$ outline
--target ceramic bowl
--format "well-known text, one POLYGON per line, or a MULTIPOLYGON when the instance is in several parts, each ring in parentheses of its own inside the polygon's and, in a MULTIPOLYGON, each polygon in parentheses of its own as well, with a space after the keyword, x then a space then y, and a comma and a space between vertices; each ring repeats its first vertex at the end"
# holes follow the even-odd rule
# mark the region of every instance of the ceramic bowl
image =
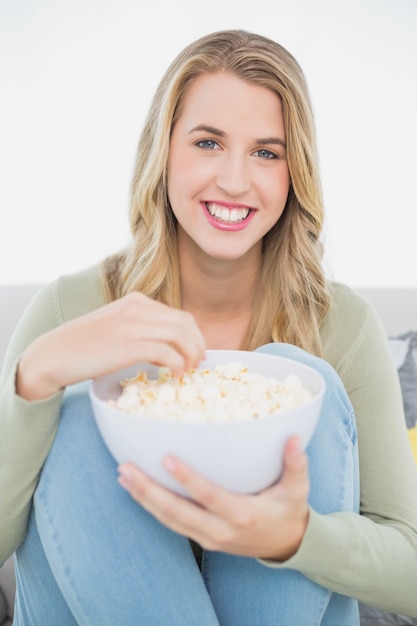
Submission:
POLYGON ((247 421, 179 422, 166 422, 141 418, 115 408, 108 403, 108 399, 116 399, 121 392, 120 380, 135 376, 139 369, 145 370, 150 378, 157 378, 158 367, 145 363, 139 363, 132 367, 97 379, 92 382, 89 393, 97 426, 108 449, 118 463, 133 462, 156 481, 182 495, 188 495, 163 467, 162 460, 165 455, 175 455, 204 476, 227 489, 239 493, 257 493, 277 481, 281 475, 283 451, 286 441, 293 435, 298 435, 303 449, 307 447, 315 429, 320 414, 326 384, 320 373, 310 367, 290 359, 260 352, 224 350, 207 350, 207 358, 199 364, 201 368, 213 368, 218 365, 239 362, 253 372, 283 380, 290 374, 298 376, 302 384, 311 391, 312 397, 306 404, 290 409, 281 409, 275 414, 247 421))

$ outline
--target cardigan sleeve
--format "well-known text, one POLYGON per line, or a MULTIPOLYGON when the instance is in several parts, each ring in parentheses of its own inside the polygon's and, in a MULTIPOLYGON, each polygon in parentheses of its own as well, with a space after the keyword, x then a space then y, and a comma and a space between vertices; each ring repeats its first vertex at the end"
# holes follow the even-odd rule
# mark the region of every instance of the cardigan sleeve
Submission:
POLYGON ((103 303, 97 269, 96 268, 68 277, 62 278, 44 288, 35 295, 18 323, 7 350, 0 378, 0 565, 19 547, 25 535, 33 495, 41 469, 52 445, 58 424, 62 393, 57 394, 47 399, 28 402, 16 394, 15 381, 17 366, 21 355, 26 348, 35 338, 70 319, 96 307, 103 303))
POLYGON ((356 296, 344 292, 340 302, 322 328, 326 361, 330 361, 341 377, 354 408, 357 425, 360 469, 360 514, 342 512, 323 515, 311 510, 307 531, 298 552, 286 562, 278 563, 262 560, 264 564, 273 567, 285 567, 297 570, 316 582, 339 593, 350 596, 389 612, 417 617, 417 472, 407 434, 398 375, 393 364, 384 330, 372 307, 356 296))

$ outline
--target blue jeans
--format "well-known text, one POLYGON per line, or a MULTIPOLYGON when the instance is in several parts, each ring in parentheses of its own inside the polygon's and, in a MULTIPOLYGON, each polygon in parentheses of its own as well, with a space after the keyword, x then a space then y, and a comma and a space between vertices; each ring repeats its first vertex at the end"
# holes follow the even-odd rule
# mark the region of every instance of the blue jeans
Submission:
MULTIPOLYGON (((94 422, 85 383, 66 390, 64 397, 60 423, 55 441, 44 467, 36 491, 26 539, 15 555, 17 587, 14 626, 21 626, 235 626, 359 626, 357 601, 332 592, 310 580, 297 571, 268 568, 254 559, 204 551, 200 571, 188 540, 163 526, 131 498, 117 483, 117 465, 104 446, 94 422)), ((356 430, 353 410, 340 379, 328 364, 293 346, 282 344, 269 344, 261 350, 302 360, 322 372, 328 385, 322 413, 315 433, 308 448, 311 486, 309 502, 320 514, 335 511, 358 511, 359 489, 356 430)))

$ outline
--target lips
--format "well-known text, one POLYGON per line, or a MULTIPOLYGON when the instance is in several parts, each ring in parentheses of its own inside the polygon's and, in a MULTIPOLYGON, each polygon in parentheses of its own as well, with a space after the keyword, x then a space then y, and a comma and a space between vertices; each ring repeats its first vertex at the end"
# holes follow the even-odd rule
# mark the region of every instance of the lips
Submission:
POLYGON ((217 220, 225 224, 237 224, 243 221, 247 218, 251 211, 248 207, 240 206, 231 206, 214 202, 206 202, 205 205, 206 209, 211 216, 217 220))

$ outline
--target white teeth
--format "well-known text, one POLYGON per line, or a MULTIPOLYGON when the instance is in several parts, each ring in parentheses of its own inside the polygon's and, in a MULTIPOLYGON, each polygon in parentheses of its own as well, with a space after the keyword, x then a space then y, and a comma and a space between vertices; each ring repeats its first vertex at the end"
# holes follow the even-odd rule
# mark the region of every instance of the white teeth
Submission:
POLYGON ((240 222, 246 218, 249 214, 250 210, 246 208, 238 209, 239 208, 228 209, 221 205, 217 205, 214 203, 206 203, 207 210, 212 216, 218 219, 223 222, 230 223, 236 223, 240 222))

